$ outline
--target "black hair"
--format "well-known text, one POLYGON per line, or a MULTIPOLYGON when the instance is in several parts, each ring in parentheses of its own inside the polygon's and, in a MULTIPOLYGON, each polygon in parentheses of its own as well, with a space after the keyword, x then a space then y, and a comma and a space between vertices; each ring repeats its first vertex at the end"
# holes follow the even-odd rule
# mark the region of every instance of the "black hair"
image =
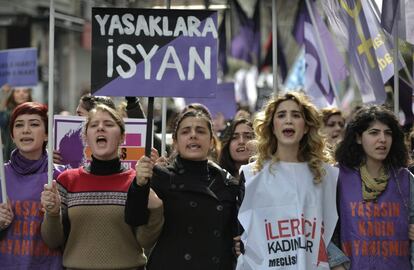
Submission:
POLYGON ((388 126, 392 132, 392 144, 389 152, 383 163, 387 169, 404 167, 408 166, 409 156, 407 148, 405 144, 404 134, 400 125, 393 112, 383 106, 375 105, 369 105, 359 109, 346 127, 344 138, 339 144, 335 152, 336 161, 350 168, 361 166, 365 161, 366 155, 362 147, 362 145, 357 143, 357 137, 362 135, 376 120, 388 126))
POLYGON ((235 131, 237 127, 241 124, 245 124, 252 128, 252 133, 253 131, 253 125, 251 121, 245 118, 238 118, 230 123, 230 126, 227 128, 223 138, 222 144, 222 148, 220 154, 219 161, 219 165, 224 169, 228 171, 231 175, 235 176, 239 175, 233 159, 232 158, 230 152, 230 145, 235 131))

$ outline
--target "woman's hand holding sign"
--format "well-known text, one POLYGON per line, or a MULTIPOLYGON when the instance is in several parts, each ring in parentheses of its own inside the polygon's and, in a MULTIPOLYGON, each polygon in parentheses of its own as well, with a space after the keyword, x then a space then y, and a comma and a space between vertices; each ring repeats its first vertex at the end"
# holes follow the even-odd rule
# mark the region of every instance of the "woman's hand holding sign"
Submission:
POLYGON ((13 212, 11 208, 11 203, 9 202, 7 203, 1 203, 0 206, 0 230, 4 230, 5 229, 12 223, 14 216, 13 212))
POLYGON ((60 214, 60 208, 61 202, 59 192, 58 192, 56 180, 53 180, 52 185, 48 184, 44 184, 44 190, 41 194, 41 199, 42 211, 43 211, 49 215, 56 216, 60 214))

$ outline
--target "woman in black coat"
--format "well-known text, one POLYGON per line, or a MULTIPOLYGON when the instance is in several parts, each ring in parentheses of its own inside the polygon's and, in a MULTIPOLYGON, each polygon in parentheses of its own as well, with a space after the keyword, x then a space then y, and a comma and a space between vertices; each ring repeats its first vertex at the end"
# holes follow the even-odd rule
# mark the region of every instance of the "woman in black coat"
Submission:
MULTIPOLYGON (((137 178, 141 179, 151 179, 150 184, 164 204, 164 226, 158 241, 151 254, 147 266, 147 270, 165 270, 169 269, 192 270, 232 270, 236 259, 233 252, 233 237, 238 236, 237 225, 237 210, 239 190, 238 182, 228 173, 217 165, 207 159, 213 145, 212 138, 213 131, 211 121, 202 113, 190 111, 181 115, 177 120, 175 130, 173 135, 174 145, 177 155, 170 165, 166 167, 154 166, 153 162, 147 157, 141 158, 138 163, 137 178)), ((138 214, 138 210, 133 210, 133 193, 129 192, 127 201, 127 205, 129 209, 126 213, 126 221, 134 219, 129 216, 138 214)))

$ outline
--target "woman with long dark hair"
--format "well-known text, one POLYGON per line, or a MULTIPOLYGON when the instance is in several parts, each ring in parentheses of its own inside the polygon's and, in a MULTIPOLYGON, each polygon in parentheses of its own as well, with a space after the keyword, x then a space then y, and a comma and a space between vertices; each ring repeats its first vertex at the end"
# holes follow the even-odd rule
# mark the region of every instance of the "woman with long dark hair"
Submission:
POLYGON ((253 145, 249 143, 254 139, 255 135, 254 136, 253 126, 250 120, 244 118, 234 119, 230 125, 225 133, 224 138, 222 142, 222 147, 219 158, 219 164, 222 168, 227 170, 232 175, 237 178, 239 177, 239 170, 241 166, 247 164, 254 151, 252 148, 253 145))
POLYGON ((340 171, 338 183, 339 235, 340 243, 343 250, 351 259, 351 269, 413 269, 410 263, 410 256, 412 256, 408 234, 409 225, 412 221, 412 203, 410 199, 410 183, 413 177, 407 169, 409 158, 407 148, 404 142, 404 134, 394 114, 383 106, 372 105, 361 108, 354 116, 347 126, 344 137, 336 150, 335 157, 339 165, 340 171))

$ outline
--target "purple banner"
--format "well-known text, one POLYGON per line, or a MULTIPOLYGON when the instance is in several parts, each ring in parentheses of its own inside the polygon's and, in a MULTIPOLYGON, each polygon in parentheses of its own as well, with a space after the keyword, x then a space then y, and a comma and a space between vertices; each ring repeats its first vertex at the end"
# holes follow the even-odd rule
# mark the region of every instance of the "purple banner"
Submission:
POLYGON ((257 0, 254 9, 253 17, 250 19, 237 0, 231 1, 232 8, 231 13, 233 16, 232 22, 235 34, 232 38, 231 45, 231 56, 237 59, 245 60, 248 63, 258 63, 260 59, 260 0, 257 0))
POLYGON ((319 107, 326 107, 334 104, 335 93, 328 77, 328 67, 331 73, 333 81, 337 83, 345 79, 347 75, 347 70, 344 62, 332 38, 330 33, 318 12, 311 1, 312 14, 313 12, 316 26, 311 21, 308 10, 303 3, 298 11, 296 24, 294 29, 304 31, 304 33, 295 33, 298 42, 304 45, 305 49, 305 59, 306 63, 305 76, 305 89, 308 95, 312 97, 312 101, 319 107), (319 35, 323 48, 320 47, 316 39, 316 35, 319 35), (327 63, 323 63, 322 49, 327 57, 327 63))
POLYGON ((37 48, 22 48, 20 49, 16 49, 6 50, 0 51, 0 86, 7 84, 14 87, 21 86, 33 86, 37 85, 38 81, 37 62, 37 48))
POLYGON ((217 85, 217 42, 218 38, 217 25, 217 12, 208 10, 170 10, 148 9, 98 8, 92 8, 92 55, 91 90, 94 95, 127 96, 172 97, 214 97, 217 85))
POLYGON ((186 104, 195 103, 200 103, 206 106, 209 110, 214 118, 218 113, 222 113, 226 119, 232 119, 235 114, 237 109, 237 105, 235 100, 235 96, 234 83, 225 83, 217 85, 217 90, 215 98, 185 98, 186 104))
MULTIPOLYGON (((358 85, 364 103, 374 103, 383 104, 386 98, 386 94, 384 88, 384 83, 390 79, 394 73, 393 57, 391 51, 392 46, 385 36, 370 6, 369 1, 353 0, 340 0, 339 17, 346 26, 348 33, 348 51, 350 58, 350 62, 353 73, 356 77, 355 81, 358 85)), ((399 61, 399 69, 402 64, 399 61)))

